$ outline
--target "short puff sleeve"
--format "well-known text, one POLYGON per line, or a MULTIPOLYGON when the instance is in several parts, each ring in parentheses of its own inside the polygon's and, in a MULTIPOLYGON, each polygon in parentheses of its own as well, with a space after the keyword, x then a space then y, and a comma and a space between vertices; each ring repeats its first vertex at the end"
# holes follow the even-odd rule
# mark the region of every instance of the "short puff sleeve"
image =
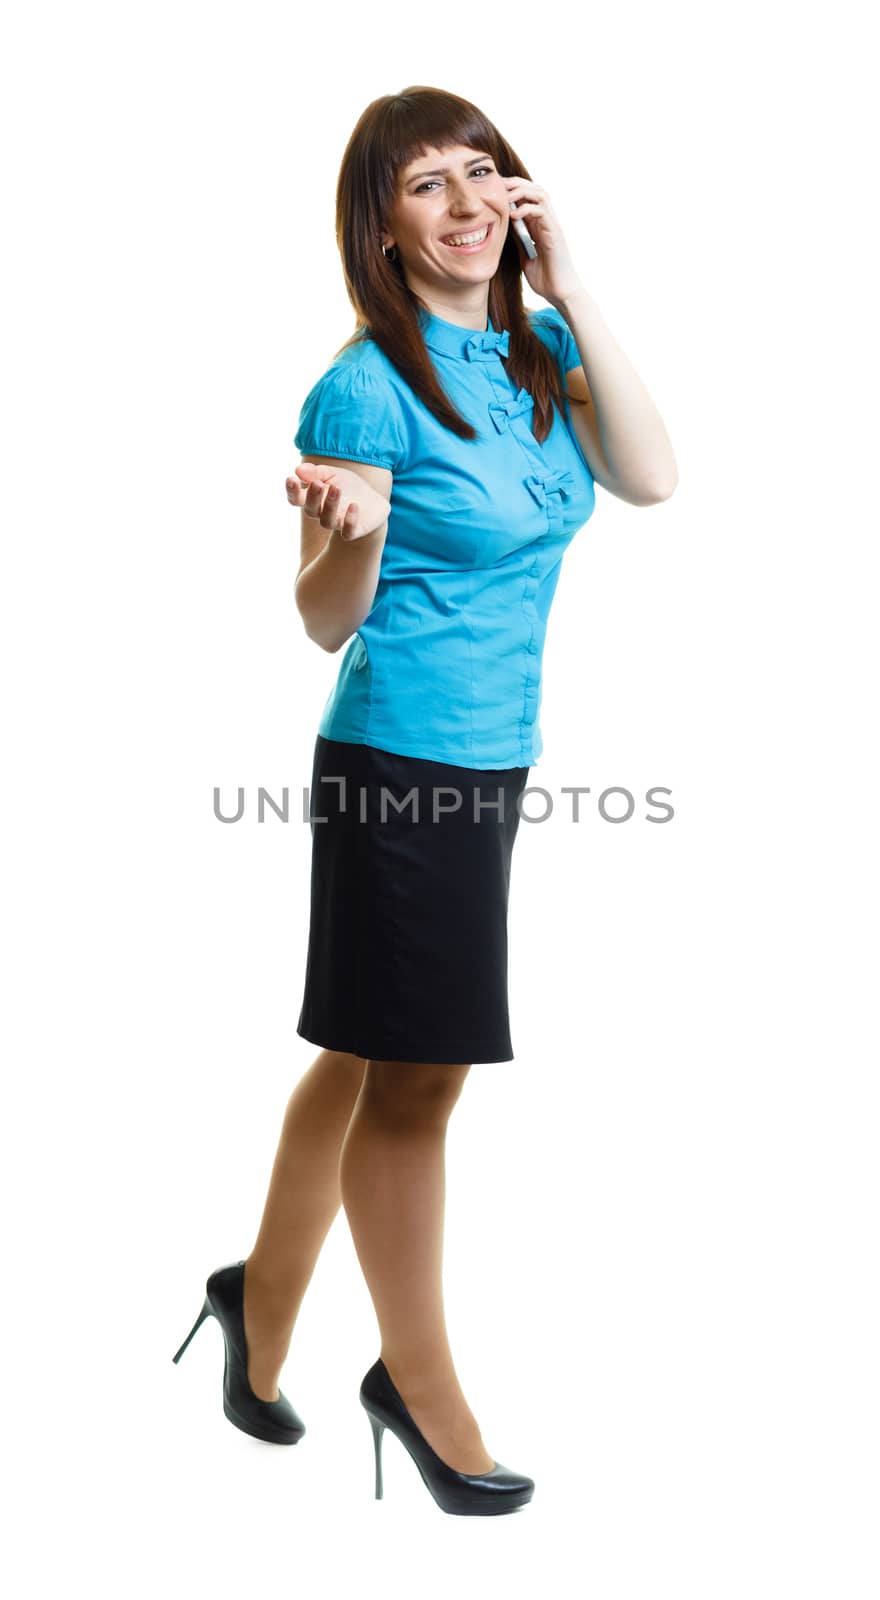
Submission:
POLYGON ((405 454, 405 442, 399 406, 392 386, 379 375, 356 362, 338 362, 331 365, 308 393, 302 407, 294 443, 300 453, 356 461, 395 470, 401 463, 405 454))
POLYGON ((563 375, 574 368, 583 366, 577 345, 565 319, 554 306, 541 307, 534 317, 537 332, 539 326, 548 330, 549 337, 545 339, 555 353, 563 375))

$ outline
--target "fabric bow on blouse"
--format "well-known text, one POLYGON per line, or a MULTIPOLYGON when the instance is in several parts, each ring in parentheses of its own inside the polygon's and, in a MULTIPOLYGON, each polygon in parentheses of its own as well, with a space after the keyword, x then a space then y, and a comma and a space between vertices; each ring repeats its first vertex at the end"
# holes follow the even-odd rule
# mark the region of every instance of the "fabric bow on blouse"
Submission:
POLYGON ((539 505, 546 505, 548 494, 559 493, 566 499, 573 493, 576 487, 576 479, 571 471, 556 470, 542 475, 531 474, 523 481, 539 505))
POLYGON ((465 342, 465 355, 470 361, 491 359, 496 353, 500 356, 505 357, 509 354, 509 333, 507 329, 499 332, 490 329, 476 332, 465 342))
POLYGON ((526 414, 534 410, 534 397, 524 388, 520 388, 517 396, 504 401, 490 401, 488 408, 495 426, 499 433, 508 428, 512 419, 518 416, 526 414))

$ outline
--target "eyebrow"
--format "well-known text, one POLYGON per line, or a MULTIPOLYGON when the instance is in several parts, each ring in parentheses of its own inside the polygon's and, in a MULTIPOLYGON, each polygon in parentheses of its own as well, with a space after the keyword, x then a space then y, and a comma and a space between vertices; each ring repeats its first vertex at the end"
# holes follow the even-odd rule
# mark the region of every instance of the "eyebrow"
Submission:
MULTIPOLYGON (((414 174, 406 180, 406 185, 419 179, 429 177, 441 175, 447 175, 451 169, 448 167, 443 167, 429 171, 425 171, 414 174)), ((492 159, 491 156, 485 154, 476 157, 466 163, 466 168, 492 159)))

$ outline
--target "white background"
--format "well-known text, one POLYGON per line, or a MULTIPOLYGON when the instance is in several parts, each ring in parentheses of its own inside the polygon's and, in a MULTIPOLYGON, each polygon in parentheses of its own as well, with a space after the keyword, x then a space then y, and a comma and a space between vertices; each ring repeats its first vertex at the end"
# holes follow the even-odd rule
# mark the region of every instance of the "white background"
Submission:
POLYGON ((871 61, 857 5, 533 7, 175 5, 21 6, 4 28, 4 576, 6 1013, 4 1439, 15 1477, 7 1502, 19 1595, 309 1595, 588 1594, 607 1600, 877 1597, 878 1385, 876 1028, 876 279, 871 61), (295 1034, 307 942, 310 833, 301 816, 318 719, 341 661, 308 642, 293 602, 299 519, 284 496, 301 399, 354 327, 333 235, 335 178, 348 136, 367 103, 416 82, 448 88, 479 103, 549 191, 586 287, 661 410, 681 480, 669 502, 638 510, 597 489, 597 511, 567 552, 544 655, 543 755, 531 774, 556 800, 551 821, 519 828, 508 925, 514 1062, 473 1066, 448 1130, 445 1297, 457 1372, 491 1453, 536 1478, 535 1500, 515 1517, 443 1516, 398 1441, 385 1435, 385 1501, 374 1501, 372 1441, 357 1386, 379 1351, 378 1329, 343 1212, 336 1218, 303 1307, 281 1383, 309 1429, 296 1450, 272 1449, 232 1429, 221 1412, 222 1333, 210 1319, 177 1367, 170 1360, 201 1306, 207 1272, 252 1248, 287 1096, 317 1051, 295 1034), (611 784, 632 790, 636 813, 624 826, 601 820, 594 798, 611 784), (213 787, 247 795, 243 822, 223 827, 212 814, 213 787), (255 820, 258 786, 290 796, 290 823, 255 820), (649 825, 643 796, 653 784, 672 789, 673 823, 649 825), (576 826, 561 786, 593 791, 576 826))

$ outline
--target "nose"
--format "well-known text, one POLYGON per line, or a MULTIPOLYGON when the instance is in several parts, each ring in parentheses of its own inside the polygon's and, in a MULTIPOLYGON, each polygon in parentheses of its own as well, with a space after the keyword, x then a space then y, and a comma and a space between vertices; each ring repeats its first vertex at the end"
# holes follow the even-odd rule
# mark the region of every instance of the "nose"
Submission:
POLYGON ((465 184, 453 186, 450 197, 449 208, 451 212, 457 215, 464 214, 474 214, 480 210, 483 201, 478 201, 471 188, 465 184))

